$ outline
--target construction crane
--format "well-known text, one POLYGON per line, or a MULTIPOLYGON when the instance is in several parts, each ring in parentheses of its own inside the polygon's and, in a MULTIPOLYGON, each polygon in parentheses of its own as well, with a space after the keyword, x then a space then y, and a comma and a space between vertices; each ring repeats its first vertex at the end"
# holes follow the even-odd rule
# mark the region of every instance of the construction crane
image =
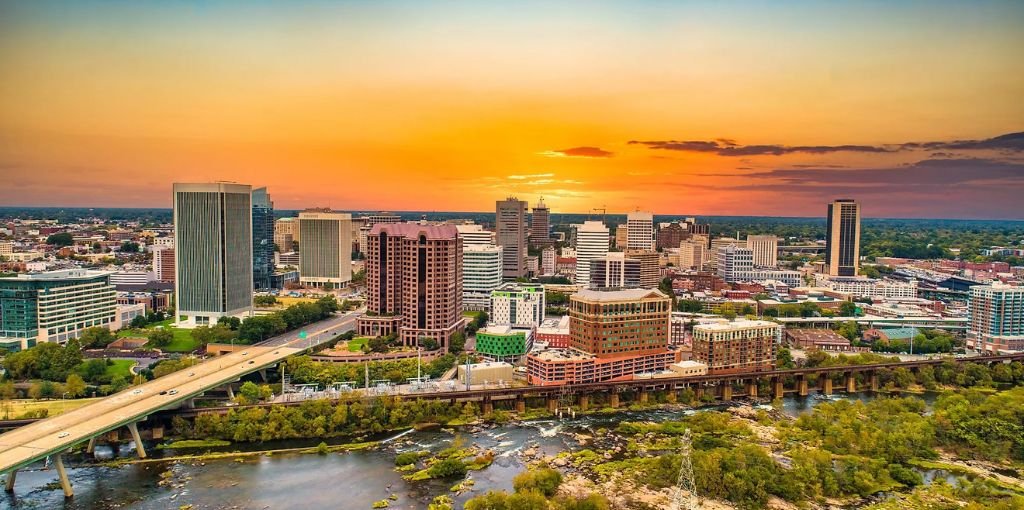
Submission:
POLYGON ((604 205, 600 208, 594 208, 592 209, 592 213, 596 213, 596 212, 600 211, 602 215, 602 223, 603 223, 607 224, 606 220, 607 210, 605 205, 604 205))
POLYGON ((681 457, 680 466, 671 506, 671 510, 697 510, 702 507, 697 496, 691 458, 691 433, 689 429, 686 429, 680 439, 682 446, 680 453, 681 457))

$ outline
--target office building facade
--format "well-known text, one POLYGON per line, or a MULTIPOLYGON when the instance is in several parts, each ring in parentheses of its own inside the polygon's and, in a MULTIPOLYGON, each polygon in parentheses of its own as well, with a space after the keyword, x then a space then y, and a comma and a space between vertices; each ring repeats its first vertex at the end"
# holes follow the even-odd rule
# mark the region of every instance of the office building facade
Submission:
POLYGON ((40 342, 55 342, 63 344, 69 340, 78 337, 84 329, 95 326, 110 328, 117 322, 117 292, 109 280, 110 273, 80 269, 70 269, 0 278, 0 346, 12 351, 30 348, 40 342))
POLYGON ((491 303, 490 322, 496 325, 507 325, 513 327, 530 328, 539 326, 544 319, 546 304, 544 285, 508 282, 491 292, 491 303))
POLYGON ((514 197, 510 197, 505 200, 496 202, 496 244, 503 249, 503 277, 512 279, 526 276, 525 257, 527 253, 527 232, 526 215, 527 203, 514 197))
POLYGON ((451 335, 464 329, 465 320, 462 316, 463 277, 462 270, 463 248, 456 229, 453 225, 421 225, 413 223, 380 223, 373 226, 368 236, 365 264, 368 313, 356 320, 359 334, 366 336, 385 336, 396 332, 405 346, 417 346, 423 338, 435 338, 444 348, 448 345, 451 335))
POLYGON ((768 267, 773 268, 777 266, 778 237, 770 235, 748 235, 746 239, 746 247, 752 250, 753 258, 753 265, 760 267, 768 267))
POLYGON ((545 246, 551 243, 550 232, 550 211, 544 202, 542 197, 534 207, 531 215, 529 241, 531 246, 545 246))
POLYGON ((576 258, 575 281, 576 285, 588 286, 590 282, 590 263, 607 255, 609 251, 609 228, 599 221, 586 221, 576 229, 576 258))
POLYGON ((299 213, 300 248, 299 275, 300 284, 304 285, 328 288, 340 288, 348 284, 352 280, 351 257, 352 242, 351 237, 351 214, 327 210, 308 210, 299 213))
POLYGON ((294 244, 300 240, 299 226, 297 217, 290 217, 286 218, 281 218, 276 220, 274 226, 274 242, 279 252, 285 253, 294 251, 294 244))
POLYGON ((973 349, 990 353, 1013 352, 1024 352, 1024 287, 1015 287, 997 283, 990 285, 977 285, 970 288, 970 296, 968 308, 969 317, 967 335, 967 347, 973 349))
POLYGON ((636 211, 627 214, 627 237, 626 248, 634 250, 656 250, 655 230, 653 218, 653 213, 647 212, 636 211))
POLYGON ((827 214, 826 239, 826 265, 830 276, 856 276, 859 271, 861 224, 860 218, 861 212, 859 204, 849 199, 839 199, 829 205, 827 214))
POLYGON ((643 288, 658 288, 660 281, 660 257, 659 253, 653 250, 646 250, 628 249, 624 252, 626 257, 640 262, 640 280, 639 285, 643 288))
POLYGON ((569 309, 571 342, 573 348, 589 353, 601 358, 648 354, 664 351, 668 344, 670 329, 671 299, 660 291, 645 289, 601 290, 584 289, 571 296, 569 309))
POLYGON ((465 247, 477 245, 482 246, 496 246, 495 233, 485 229, 482 225, 476 224, 461 224, 455 226, 459 236, 462 240, 463 246, 465 247))
POLYGON ((777 344, 781 341, 781 325, 773 322, 765 321, 737 321, 720 323, 695 325, 693 329, 693 344, 692 359, 706 365, 710 375, 764 372, 774 370, 777 344))
POLYGON ((471 245, 463 245, 463 305, 465 310, 478 311, 490 311, 491 292, 502 285, 502 270, 501 249, 493 245, 471 245))
POLYGON ((590 261, 589 279, 588 287, 595 289, 618 288, 639 288, 641 279, 641 260, 629 258, 622 252, 609 252, 603 257, 590 261))
POLYGON ((154 274, 156 281, 171 283, 175 282, 175 252, 172 244, 171 246, 161 245, 154 245, 152 254, 154 274))
POLYGON ((267 290, 273 288, 273 278, 275 266, 274 261, 274 248, 275 226, 273 205, 268 190, 264 187, 252 190, 252 225, 253 263, 253 279, 254 289, 267 290))
POLYGON ((251 314, 253 290, 252 270, 253 266, 251 186, 231 183, 175 183, 173 187, 174 198, 175 258, 176 269, 175 288, 178 323, 184 326, 213 324, 221 317, 251 314))

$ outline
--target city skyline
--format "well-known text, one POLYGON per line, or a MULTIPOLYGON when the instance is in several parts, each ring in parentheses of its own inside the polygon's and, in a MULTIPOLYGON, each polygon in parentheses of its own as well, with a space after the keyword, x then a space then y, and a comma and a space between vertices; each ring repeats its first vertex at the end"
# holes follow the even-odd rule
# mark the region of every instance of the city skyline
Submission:
POLYGON ((821 216, 821 204, 842 196, 859 201, 869 217, 1024 219, 1017 197, 1024 195, 1024 70, 1014 48, 1024 47, 1024 5, 1007 2, 871 4, 733 4, 587 3, 586 9, 526 3, 513 7, 493 2, 435 5, 392 2, 365 4, 293 4, 217 2, 187 8, 157 3, 132 4, 32 2, 0 4, 0 64, 7 72, 0 88, 0 171, 6 178, 0 202, 11 206, 168 207, 171 182, 238 181, 268 186, 281 210, 325 205, 340 210, 491 210, 494 201, 511 194, 533 205, 542 195, 553 212, 652 210, 657 214, 821 216))

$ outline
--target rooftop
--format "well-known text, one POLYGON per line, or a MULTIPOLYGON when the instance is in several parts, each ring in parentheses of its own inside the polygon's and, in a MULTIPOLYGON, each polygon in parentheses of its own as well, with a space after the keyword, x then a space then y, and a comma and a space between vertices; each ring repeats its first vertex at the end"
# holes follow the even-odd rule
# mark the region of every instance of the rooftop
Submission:
POLYGON ((667 298, 668 296, 656 289, 643 289, 638 288, 634 289, 601 290, 587 289, 582 289, 571 297, 591 301, 605 302, 628 301, 633 301, 648 298, 667 298))
POLYGON ((743 329, 762 327, 781 327, 778 323, 760 320, 737 320, 739 321, 705 324, 701 324, 694 326, 694 330, 713 331, 731 331, 743 329))
POLYGON ((79 279, 89 279, 102 276, 109 276, 112 272, 81 269, 66 269, 37 273, 20 274, 13 277, 0 278, 0 280, 5 280, 9 281, 13 280, 22 281, 28 280, 35 281, 53 281, 79 279))
POLYGON ((422 234, 429 239, 455 239, 458 235, 458 231, 454 225, 422 225, 415 223, 377 223, 371 228, 370 235, 378 235, 384 232, 392 236, 400 236, 408 238, 415 238, 422 234))

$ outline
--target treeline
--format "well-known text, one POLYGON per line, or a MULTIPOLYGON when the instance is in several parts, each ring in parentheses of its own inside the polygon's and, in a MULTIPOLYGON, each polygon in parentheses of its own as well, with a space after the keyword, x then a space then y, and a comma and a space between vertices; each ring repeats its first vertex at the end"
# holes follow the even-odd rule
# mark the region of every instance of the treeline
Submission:
POLYGON ((238 329, 238 338, 243 343, 257 343, 290 330, 297 329, 301 327, 327 318, 335 312, 348 308, 347 302, 339 304, 334 296, 326 295, 314 302, 303 302, 292 305, 281 311, 249 317, 242 321, 238 329))
POLYGON ((475 404, 453 405, 445 401, 399 400, 388 396, 370 400, 356 399, 334 403, 328 400, 314 400, 306 401, 297 406, 277 406, 254 408, 234 409, 223 415, 214 413, 199 414, 193 422, 177 417, 171 421, 174 435, 189 439, 219 439, 237 442, 256 442, 287 439, 327 437, 381 432, 408 427, 420 423, 447 423, 452 420, 473 418, 479 410, 475 404))
MULTIPOLYGON (((352 382, 357 387, 362 387, 366 378, 366 363, 338 363, 313 361, 307 356, 294 356, 285 360, 285 372, 291 376, 292 383, 305 384, 317 383, 324 387, 335 382, 352 382)), ((398 360, 368 362, 369 380, 388 380, 395 383, 404 383, 407 379, 417 377, 417 359, 404 359, 398 360)), ((453 367, 461 359, 452 354, 447 354, 421 364, 420 373, 434 379, 438 378, 453 367)))
MULTIPOLYGON (((606 510, 611 507, 606 497, 595 493, 584 497, 556 496, 557 492, 563 481, 562 475, 556 470, 545 466, 530 469, 519 474, 513 479, 513 492, 492 491, 467 501, 464 507, 467 510, 606 510)), ((435 506, 431 505, 431 510, 453 510, 452 505, 440 506, 435 499, 435 506)))

